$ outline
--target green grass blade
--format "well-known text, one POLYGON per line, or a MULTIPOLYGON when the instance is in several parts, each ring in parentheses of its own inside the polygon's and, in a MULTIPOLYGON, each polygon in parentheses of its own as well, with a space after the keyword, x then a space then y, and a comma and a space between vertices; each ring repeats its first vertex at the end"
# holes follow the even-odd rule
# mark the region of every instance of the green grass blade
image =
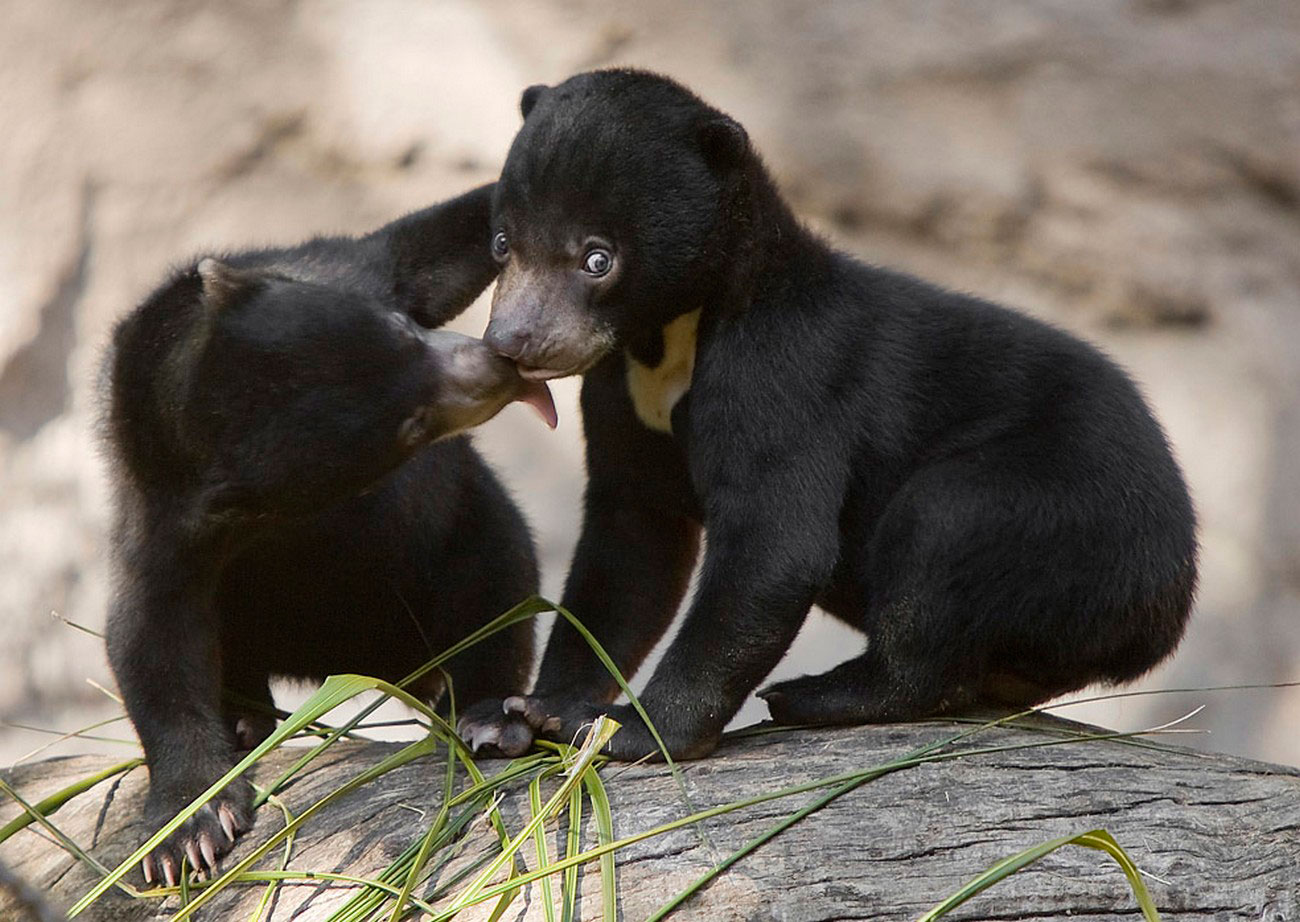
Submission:
MULTIPOLYGON (((349 737, 353 730, 388 699, 389 695, 381 695, 365 707, 351 719, 340 726, 329 729, 319 743, 311 748, 278 776, 255 798, 254 808, 259 807, 266 798, 282 790, 286 783, 294 777, 341 738, 349 737)), ((316 721, 311 721, 305 729, 310 730, 318 725, 316 721)))
MULTIPOLYGON (((465 827, 481 814, 498 789, 523 777, 549 759, 545 754, 532 754, 509 762, 505 769, 490 778, 485 778, 475 765, 473 777, 480 780, 448 800, 449 807, 456 810, 431 845, 429 853, 438 855, 438 861, 420 871, 420 883, 453 860, 455 843, 465 827)), ((328 922, 360 922, 371 918, 388 897, 384 891, 376 889, 359 894, 330 916, 328 922)), ((423 836, 412 843, 380 876, 381 881, 391 884, 404 880, 423 841, 423 836)), ((451 888, 478 870, 482 862, 471 864, 438 887, 429 899, 440 898, 451 888)), ((493 810, 489 815, 499 834, 504 835, 498 811, 493 810)), ((503 909, 511 900, 502 897, 503 909)), ((424 907, 411 898, 412 904, 424 907)), ((503 843, 508 842, 510 837, 504 836, 503 843)))
MULTIPOLYGON (((396 885, 403 880, 423 841, 422 836, 412 842, 403 852, 378 878, 379 882, 392 889, 371 888, 359 894, 331 915, 326 922, 360 922, 372 919, 389 897, 400 892, 396 885)), ((420 873, 421 882, 452 861, 457 850, 455 846, 464 829, 482 813, 482 807, 490 795, 484 795, 481 800, 468 802, 463 808, 453 814, 432 845, 431 851, 439 859, 420 873)), ((439 899, 453 886, 478 869, 472 862, 468 869, 463 869, 448 882, 441 884, 427 899, 439 899)), ((410 903, 428 913, 424 903, 411 896, 410 903)))
POLYGON ((629 703, 644 723, 655 742, 670 772, 674 778, 688 806, 693 809, 681 772, 653 722, 617 666, 594 636, 581 622, 578 618, 562 606, 539 600, 551 607, 558 615, 566 619, 569 623, 581 636, 619 686, 623 694, 627 696, 629 703))
MULTIPOLYGON (((619 728, 619 724, 606 716, 596 720, 581 748, 580 755, 563 783, 538 814, 521 830, 489 865, 453 902, 450 908, 438 916, 437 920, 450 919, 471 903, 480 902, 479 895, 487 887, 487 883, 507 862, 511 861, 522 845, 535 830, 564 803, 573 787, 580 783, 586 768, 597 758, 602 747, 619 728)), ((494 896, 512 888, 515 881, 527 882, 545 875, 536 871, 492 888, 494 896)))
MULTIPOLYGON (((613 821, 611 808, 604 784, 596 772, 588 772, 584 778, 584 784, 592 801, 593 811, 596 821, 598 846, 611 846, 614 841, 613 821)), ((599 856, 602 891, 602 922, 617 922, 617 888, 614 851, 610 850, 599 856)))
MULTIPOLYGON (((400 892, 400 887, 380 880, 334 872, 286 869, 277 871, 251 871, 244 874, 241 879, 246 882, 321 881, 337 882, 369 890, 374 890, 395 898, 400 892)), ((420 899, 411 897, 411 905, 422 912, 432 914, 436 912, 435 908, 420 899)), ((168 888, 157 891, 167 893, 174 892, 179 888, 168 888)), ((177 917, 168 917, 169 921, 177 917)))
MULTIPOLYGON (((852 788, 882 774, 928 762, 1091 740, 1127 740, 1133 733, 1081 734, 1073 738, 938 752, 956 740, 1023 715, 1013 715, 977 727, 891 762, 701 811, 693 808, 683 779, 658 732, 612 660, 574 615, 536 596, 521 603, 416 670, 396 686, 359 676, 333 676, 269 738, 116 869, 96 868, 105 877, 72 908, 75 917, 113 885, 134 893, 121 878, 148 850, 201 807, 207 799, 282 742, 304 732, 328 732, 328 736, 257 797, 260 804, 334 742, 360 724, 388 697, 396 698, 427 717, 430 736, 353 779, 286 825, 266 847, 282 842, 290 849, 294 831, 316 811, 334 798, 431 749, 439 738, 449 745, 448 772, 458 760, 464 764, 472 783, 454 798, 447 789, 438 817, 376 881, 354 880, 366 889, 340 911, 339 920, 386 918, 391 922, 414 910, 434 912, 414 896, 417 887, 450 861, 456 834, 485 811, 502 844, 501 855, 477 857, 435 888, 444 894, 471 881, 449 909, 437 911, 440 920, 464 907, 499 898, 496 916, 504 913, 524 885, 541 880, 548 921, 555 915, 550 876, 562 873, 560 900, 562 922, 571 922, 576 906, 579 866, 599 859, 605 920, 617 919, 615 852, 621 847, 754 804, 809 791, 822 791, 818 798, 724 859, 652 918, 662 918, 735 862, 852 788), (575 628, 618 684, 656 741, 689 809, 687 817, 617 841, 604 785, 594 769, 600 757, 585 746, 583 764, 570 766, 570 774, 553 799, 542 805, 538 787, 528 827, 512 837, 505 828, 493 794, 508 784, 539 772, 552 773, 560 768, 554 757, 541 754, 518 760, 491 778, 485 778, 448 723, 401 688, 485 637, 551 609, 575 628), (377 690, 384 696, 342 727, 328 728, 318 718, 343 701, 367 690, 377 690), (509 861, 519 862, 519 848, 532 837, 539 842, 539 868, 490 886, 486 884, 509 861), (570 812, 569 839, 554 862, 546 850, 545 824, 567 808, 570 812), (580 830, 583 789, 590 798, 599 842, 583 853, 580 830)), ((1121 864, 1149 921, 1159 919, 1136 868, 1109 834, 1100 829, 1077 837, 1074 843, 1105 851, 1121 864)), ((235 881, 274 880, 248 869, 267 852, 260 845, 254 856, 207 886, 194 887, 196 898, 175 918, 186 919, 222 888, 235 881)), ((51 814, 63 802, 98 781, 87 779, 51 796, 0 829, 0 843, 35 820, 34 814, 48 807, 51 814)), ((135 764, 136 760, 105 771, 104 778, 135 764)), ((574 750, 542 743, 566 756, 574 750)), ((75 842, 63 846, 78 855, 75 842)))
POLYGON ((20 756, 11 763, 11 768, 23 763, 70 739, 77 739, 111 743, 117 745, 124 745, 139 750, 140 746, 138 741, 96 735, 89 732, 111 724, 126 721, 128 716, 122 714, 97 721, 73 731, 63 732, 14 722, 0 721, 0 725, 56 737, 20 756))
MULTIPOLYGON (((379 682, 375 687, 387 689, 386 694, 370 704, 345 724, 332 730, 318 746, 310 750, 280 775, 267 789, 267 793, 275 793, 291 778, 322 753, 339 738, 350 733, 383 704, 388 697, 397 697, 405 703, 419 711, 427 718, 444 728, 446 733, 455 738, 454 730, 434 714, 431 710, 403 691, 399 692, 393 689, 401 689, 435 669, 440 669, 442 663, 476 643, 497 632, 534 616, 538 613, 551 610, 549 603, 537 597, 531 597, 500 616, 443 652, 400 680, 395 686, 379 682)), ((468 758, 462 751, 462 761, 472 762, 472 756, 468 758)))
MULTIPOLYGON (((556 873, 576 864, 583 864, 632 844, 646 840, 700 821, 771 801, 923 764, 941 762, 978 755, 1011 752, 1099 740, 1121 739, 1137 735, 1133 733, 1104 733, 1085 738, 1053 739, 982 747, 950 752, 932 752, 925 755, 905 757, 858 771, 842 773, 803 783, 738 801, 709 808, 650 829, 603 844, 572 857, 567 857, 554 862, 547 873, 556 873)), ((484 888, 479 895, 464 904, 470 905, 498 896, 504 884, 484 888)), ((527 884, 543 875, 538 872, 529 872, 511 881, 512 886, 527 884)), ((944 742, 967 736, 1001 723, 1006 717, 966 731, 944 742)), ((451 918, 444 913, 437 920, 451 918)))
MULTIPOLYGON (((48 817, 56 812, 69 801, 105 780, 128 771, 143 764, 143 758, 134 758, 114 765, 78 781, 52 794, 30 807, 33 812, 43 817, 48 817)), ((34 822, 36 818, 32 813, 24 812, 0 828, 0 844, 20 830, 34 822)))
MULTIPOLYGON (((195 904, 173 917, 176 922, 183 919, 243 873, 281 839, 292 835, 298 827, 317 811, 344 794, 414 759, 434 751, 438 735, 432 733, 428 737, 410 745, 354 778, 312 805, 292 823, 275 834, 236 866, 212 882, 195 904)), ((314 720, 343 701, 364 691, 375 690, 397 699, 435 721, 441 721, 428 705, 401 689, 381 680, 362 676, 344 675, 329 677, 315 696, 303 705, 273 736, 278 736, 285 731, 295 732, 309 720, 314 720), (332 684, 334 697, 341 699, 312 714, 320 705, 308 709, 308 705, 332 684)), ((483 777, 473 768, 476 778, 483 777)), ((453 734, 451 740, 458 743, 453 734)))
MULTIPOLYGON (((539 870, 550 866, 549 852, 546 839, 545 819, 543 818, 534 824, 533 838, 537 856, 537 866, 539 870)), ((541 781, 546 773, 541 773, 534 777, 528 786, 530 811, 530 820, 541 816, 543 808, 541 796, 541 781)), ((553 894, 549 875, 540 879, 541 896, 545 922, 555 922, 553 894)), ((576 785, 573 790, 581 790, 576 785)))
MULTIPOLYGON (((142 845, 68 910, 70 918, 76 917, 101 896, 154 848, 221 790, 283 741, 340 704, 363 692, 387 683, 361 676, 344 675, 328 677, 320 688, 265 740, 256 747, 234 767, 214 783, 142 845)), ((406 699, 414 701, 410 696, 399 692, 406 699)))
MULTIPOLYGON (((483 783, 491 784, 493 788, 499 787, 511 780, 524 776, 536 766, 551 760, 543 754, 535 754, 512 761, 502 773, 483 783)), ((487 922, 498 922, 515 900, 522 887, 515 887, 502 893, 497 904, 489 915, 487 922)), ((507 848, 511 840, 500 817, 499 812, 494 806, 488 815, 497 832, 503 849, 507 848)), ((482 802, 486 803, 492 796, 490 788, 482 802)), ((552 766, 544 766, 543 771, 548 772, 552 771, 552 766)), ((449 886, 459 881, 452 881, 449 886)))
MULTIPOLYGON (((953 745, 965 738, 1003 724, 1021 715, 1017 714, 982 722, 971 728, 915 749, 899 760, 847 780, 840 786, 801 809, 751 841, 712 867, 652 915, 646 922, 657 922, 665 917, 721 873, 774 837, 858 786, 911 765, 910 760, 924 757, 953 745)), ((762 732, 781 732, 781 727, 762 728, 762 732)))
POLYGON ((540 613, 551 611, 567 620, 583 639, 616 682, 648 729, 666 763, 685 795, 685 786, 678 769, 656 727, 617 666, 594 636, 577 617, 563 607, 540 596, 532 596, 421 667, 397 684, 403 686, 427 673, 458 653, 496 632, 540 613))
MULTIPOLYGON (((560 616, 565 618, 589 646, 618 685, 632 707, 641 719, 654 741, 673 779, 688 813, 699 813, 691 797, 680 768, 672 757, 661 735, 645 709, 616 665, 596 639, 577 617, 560 605, 552 605, 553 610, 560 616)), ((702 842, 712 850, 713 844, 708 835, 705 822, 701 821, 696 833, 702 842)))
MULTIPOLYGON (((355 896, 328 917, 326 922, 357 922, 362 919, 370 918, 385 900, 384 892, 376 889, 369 889, 355 896)), ((423 842, 422 836, 407 846, 389 866, 381 872, 377 880, 386 884, 393 884, 397 881, 404 879, 405 874, 423 842)))
MULTIPOLYGON (((578 854, 581 850, 581 827, 583 815, 583 797, 581 788, 575 787, 571 793, 568 808, 568 826, 565 847, 565 857, 578 854)), ((578 888, 578 866, 573 866, 566 870, 561 882, 561 922, 573 922, 578 888)))
POLYGON ((1102 828, 1084 833, 1077 838, 1075 844, 1100 850, 1111 856, 1120 866, 1124 873, 1147 922, 1160 922, 1159 914, 1136 864, 1108 831, 1102 828))
POLYGON ((403 688, 440 666, 448 660, 492 635, 540 613, 555 610, 555 606, 539 596, 531 596, 509 610, 447 649, 406 676, 396 684, 403 688))
POLYGON ((791 815, 755 838, 712 867, 652 915, 646 922, 659 922, 725 870, 778 835, 846 793, 868 782, 905 767, 910 767, 910 760, 924 757, 954 744, 969 735, 990 728, 1000 722, 994 720, 969 731, 964 731, 915 749, 898 762, 881 766, 850 779, 791 815))
POLYGON ((246 872, 249 868, 286 837, 293 834, 304 823, 327 805, 357 788, 413 760, 430 754, 434 748, 434 740, 426 737, 407 746, 352 779, 314 803, 305 810, 290 824, 273 834, 266 842, 262 843, 235 866, 210 883, 195 900, 172 917, 172 922, 182 922, 246 872))
POLYGON ((442 803, 438 812, 426 833, 412 863, 411 868, 398 898, 389 917, 389 922, 398 922, 404 912, 404 908, 413 890, 420 878, 421 872, 427 862, 433 843, 445 827, 454 787, 456 761, 449 746, 447 757, 442 803))
MULTIPOLYGON (((0 791, 16 802, 35 823, 39 825, 54 838, 63 849, 72 855, 83 864, 100 874, 108 874, 108 869, 97 860, 82 849, 79 845, 28 802, 0 776, 0 791)), ((120 882, 115 886, 134 897, 140 895, 133 887, 120 882)))
POLYGON ((1081 834, 1063 836, 1037 845, 999 861, 920 917, 918 922, 933 922, 953 909, 1002 880, 1038 861, 1046 855, 1066 845, 1080 845, 1101 850, 1112 856, 1124 871, 1147 922, 1160 922, 1160 917, 1135 865, 1109 832, 1102 828, 1081 834))
MULTIPOLYGON (((274 896, 280 885, 280 881, 270 881, 264 889, 263 894, 251 917, 250 922, 259 922, 269 907, 274 896)), ((292 824, 294 817, 286 804, 277 797, 272 796, 269 801, 281 810, 286 825, 292 824)), ((293 837, 291 836, 285 839, 285 848, 281 863, 281 870, 287 870, 292 853, 293 837)))

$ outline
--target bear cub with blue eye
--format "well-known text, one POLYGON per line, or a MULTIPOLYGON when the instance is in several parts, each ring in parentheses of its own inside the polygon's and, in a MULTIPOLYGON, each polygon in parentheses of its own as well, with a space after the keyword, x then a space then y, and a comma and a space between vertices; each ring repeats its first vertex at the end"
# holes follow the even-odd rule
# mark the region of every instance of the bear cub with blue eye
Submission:
MULTIPOLYGON (((786 652, 814 604, 863 632, 866 649, 825 674, 778 683, 761 692, 776 720, 788 723, 847 724, 919 719, 993 701, 1022 708, 1092 684, 1134 680, 1171 654, 1184 632, 1196 582, 1195 518, 1186 486, 1160 427, 1131 380, 1097 349, 1053 327, 997 305, 854 260, 811 234, 790 212, 741 125, 672 81, 646 72, 611 69, 524 91, 523 120, 494 192, 492 251, 502 266, 485 339, 531 380, 581 374, 588 477, 583 527, 562 599, 629 677, 666 629, 687 587, 703 534, 708 535, 698 585, 685 621, 639 699, 675 757, 709 753, 730 718, 786 652)), ((475 744, 516 753, 533 733, 569 740, 596 714, 610 713, 625 725, 608 746, 615 757, 636 759, 658 748, 634 710, 609 704, 619 688, 577 633, 558 621, 531 695, 483 703, 462 719, 462 732, 475 744)))
MULTIPOLYGON (((117 326, 108 358, 105 430, 116 488, 116 518, 112 533, 115 579, 106 635, 110 661, 151 772, 146 818, 154 832, 225 773, 274 727, 270 676, 319 681, 332 673, 361 673, 394 682, 537 590, 537 570, 532 543, 520 513, 466 438, 451 437, 486 420, 514 399, 530 402, 554 425, 554 411, 546 386, 520 378, 514 365, 474 339, 435 327, 465 308, 498 272, 489 252, 490 185, 399 220, 363 238, 318 238, 298 247, 203 258, 178 271, 117 326)), ((226 787, 143 860, 146 881, 174 884, 183 864, 208 875, 252 821, 252 787, 241 777, 226 787)), ((520 625, 499 633, 446 663, 458 704, 523 691, 532 662, 532 626, 520 625)), ((407 689, 433 702, 444 691, 436 672, 407 689)))

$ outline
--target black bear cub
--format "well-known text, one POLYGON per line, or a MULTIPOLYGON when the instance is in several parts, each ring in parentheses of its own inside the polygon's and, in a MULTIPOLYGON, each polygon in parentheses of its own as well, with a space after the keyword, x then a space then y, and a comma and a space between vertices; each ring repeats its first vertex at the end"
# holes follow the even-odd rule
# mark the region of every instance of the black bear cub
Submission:
MULTIPOLYGON (((708 537, 698 587, 681 629, 640 698, 674 756, 705 755, 744 700, 786 651, 814 603, 866 634, 866 651, 825 674, 776 684, 760 693, 779 722, 830 724, 908 720, 955 711, 983 699, 1028 706, 1093 683, 1133 680, 1172 653, 1181 638, 1193 598, 1197 553, 1193 507, 1165 437, 1133 383, 1099 351, 1062 331, 1004 308, 856 261, 830 248, 794 219, 740 125, 668 79, 644 72, 613 70, 579 75, 554 88, 532 87, 522 95, 523 121, 495 191, 493 251, 502 266, 486 340, 534 380, 581 373, 588 474, 584 523, 562 602, 589 627, 625 674, 631 674, 666 628, 688 584, 702 529, 708 537)), ((636 758, 656 747, 631 708, 609 706, 617 687, 574 630, 558 621, 531 696, 484 703, 461 721, 471 741, 513 751, 534 731, 567 738, 596 713, 611 713, 625 725, 609 746, 615 757, 636 758)))
MULTIPOLYGON (((107 632, 109 658, 150 767, 148 821, 157 829, 234 765, 238 748, 252 747, 272 730, 270 675, 320 680, 330 673, 357 672, 395 681, 537 589, 537 567, 525 523, 497 480, 464 437, 427 444, 483 422, 513 399, 527 400, 555 422, 549 393, 475 339, 419 326, 440 324, 467 306, 497 273, 487 250, 491 186, 396 221, 363 239, 324 238, 293 248, 205 258, 176 273, 117 326, 107 362, 106 433, 117 492, 113 534, 115 581, 107 632)), ((207 874, 252 821, 250 785, 239 778, 144 859, 146 880, 176 882, 182 859, 207 874)), ((459 703, 522 691, 532 663, 531 629, 526 625, 497 635, 448 663, 459 703)), ((433 701, 442 690, 432 676, 412 691, 433 701)))

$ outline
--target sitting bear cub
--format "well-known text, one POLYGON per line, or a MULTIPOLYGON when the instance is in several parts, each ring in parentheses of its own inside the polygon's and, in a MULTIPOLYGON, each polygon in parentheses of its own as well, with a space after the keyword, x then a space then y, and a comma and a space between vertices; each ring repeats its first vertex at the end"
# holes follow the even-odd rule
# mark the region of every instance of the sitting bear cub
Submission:
MULTIPOLYGON (((361 239, 317 239, 298 247, 205 258, 175 274, 117 326, 108 360, 106 431, 116 488, 115 581, 107 634, 110 661, 151 771, 147 818, 156 830, 234 765, 237 748, 255 746, 272 728, 269 676, 320 680, 330 673, 356 672, 396 681, 537 589, 533 544, 518 510, 465 438, 444 438, 487 420, 513 399, 529 401, 554 425, 554 409, 544 385, 523 381, 512 364, 472 338, 417 326, 441 324, 469 304, 497 272, 487 255, 490 186, 409 216, 361 239)), ((208 874, 251 821, 251 787, 242 777, 228 786, 144 860, 145 880, 176 882, 183 859, 208 874)), ((521 625, 477 645, 448 663, 459 703, 521 691, 532 662, 531 626, 521 625)), ((410 691, 433 701, 442 690, 434 673, 410 691)))
MULTIPOLYGON (((1163 434, 1131 380, 1095 348, 1030 317, 855 260, 830 248, 794 219, 740 125, 670 80, 641 71, 583 73, 554 88, 532 87, 522 95, 523 121, 494 192, 492 250, 502 265, 486 339, 533 381, 581 373, 588 474, 584 523, 563 600, 629 676, 666 629, 686 589, 703 529, 708 537, 698 587, 685 621, 640 699, 674 756, 705 755, 742 703, 788 649, 813 603, 864 632, 867 649, 826 674, 779 683, 762 692, 776 720, 793 723, 853 723, 910 720, 955 711, 983 699, 1028 706, 1093 683, 1134 680, 1170 654, 1182 636, 1194 592, 1197 554, 1192 504, 1163 434)), ((618 688, 575 630, 558 621, 531 697, 484 703, 462 717, 462 733, 475 743, 515 752, 532 731, 567 739, 596 714, 611 713, 625 726, 608 747, 617 758, 639 758, 657 747, 633 710, 609 705, 618 688)))

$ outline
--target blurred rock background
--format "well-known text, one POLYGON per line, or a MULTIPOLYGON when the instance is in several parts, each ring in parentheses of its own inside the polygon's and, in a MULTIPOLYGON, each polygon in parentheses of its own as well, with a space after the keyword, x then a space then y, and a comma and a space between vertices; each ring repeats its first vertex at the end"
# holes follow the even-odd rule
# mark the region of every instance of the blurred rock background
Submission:
MULTIPOLYGON (((50 614, 99 630, 106 605, 106 484, 93 433, 97 363, 111 325, 179 261, 211 249, 297 240, 317 232, 358 232, 494 176, 516 127, 520 89, 594 66, 637 64, 672 74, 744 122, 798 210, 842 249, 1040 314, 1100 344, 1130 369, 1156 406, 1190 478, 1202 517, 1203 573, 1198 612, 1180 654, 1141 684, 1150 688, 1300 680, 1300 3, 1290 0, 1058 0, 972 4, 960 0, 671 2, 667 0, 357 0, 113 0, 0 0, 0 721, 0 761, 9 762, 50 738, 13 724, 72 730, 120 711, 92 682, 112 688, 100 641, 50 614)), ((477 441, 503 472, 536 527, 548 594, 558 596, 575 535, 583 478, 574 382, 561 383, 558 434, 513 408, 485 428, 477 441)), ((1300 764, 1300 689, 1135 698, 1067 710, 1063 714, 1134 729, 1207 704, 1191 744, 1300 764)), ((815 612, 780 674, 822 669, 853 652, 860 640, 815 612)), ((457 325, 480 333, 487 313, 482 302, 457 325)), ((75 739, 58 752, 105 745, 75 739)), ((741 719, 765 716, 755 700, 741 719)), ((123 724, 96 733, 129 737, 123 724)))

